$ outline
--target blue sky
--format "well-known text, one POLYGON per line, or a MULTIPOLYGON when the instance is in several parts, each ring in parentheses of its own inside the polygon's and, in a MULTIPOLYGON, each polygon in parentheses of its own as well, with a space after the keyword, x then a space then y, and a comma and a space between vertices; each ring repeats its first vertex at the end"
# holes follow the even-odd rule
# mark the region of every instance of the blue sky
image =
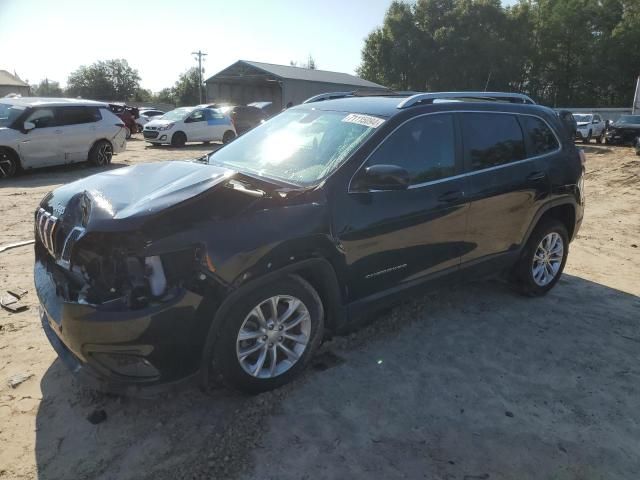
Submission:
POLYGON ((64 83, 69 73, 81 65, 113 58, 124 58, 140 72, 142 86, 155 91, 173 85, 179 74, 195 64, 190 52, 201 49, 209 54, 204 65, 206 78, 239 59, 288 64, 290 60, 304 61, 310 53, 321 69, 353 73, 359 63, 363 39, 380 24, 391 0, 165 0, 108 0, 0 0, 0 43, 2 50, 0 69, 14 71, 33 84, 46 77, 64 83))

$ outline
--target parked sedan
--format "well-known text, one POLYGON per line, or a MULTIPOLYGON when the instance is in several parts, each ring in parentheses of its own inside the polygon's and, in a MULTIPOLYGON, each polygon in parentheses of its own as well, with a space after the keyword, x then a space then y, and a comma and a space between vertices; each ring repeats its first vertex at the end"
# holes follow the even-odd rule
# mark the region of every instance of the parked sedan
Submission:
POLYGON ((640 137, 640 115, 624 115, 610 125, 606 132, 605 143, 610 144, 632 144, 639 135, 640 137))
POLYGON ((186 142, 202 142, 221 141, 226 144, 236 137, 236 130, 229 116, 220 111, 209 108, 193 107, 182 107, 171 111, 159 118, 149 122, 144 126, 143 135, 145 140, 153 144, 168 144, 179 147, 184 146, 186 142))

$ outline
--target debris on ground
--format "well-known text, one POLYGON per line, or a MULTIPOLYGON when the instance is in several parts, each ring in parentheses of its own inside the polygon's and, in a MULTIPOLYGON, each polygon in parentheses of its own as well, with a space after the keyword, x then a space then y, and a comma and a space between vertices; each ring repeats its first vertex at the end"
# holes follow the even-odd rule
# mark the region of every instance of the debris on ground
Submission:
POLYGON ((27 290, 22 288, 22 287, 17 286, 7 290, 7 294, 8 293, 19 299, 20 299, 28 293, 28 291, 27 290))
POLYGON ((24 240, 26 241, 21 241, 13 243, 0 246, 0 253, 4 252, 11 249, 23 246, 31 245, 31 244, 35 243, 35 240, 24 240))
POLYGON ((28 306, 20 302, 20 298, 15 296, 11 294, 7 294, 0 298, 0 305, 4 308, 14 313, 17 313, 28 309, 28 306))
POLYGON ((23 373, 19 373, 10 377, 7 382, 8 384, 11 388, 15 388, 30 378, 34 376, 30 372, 29 374, 23 373))

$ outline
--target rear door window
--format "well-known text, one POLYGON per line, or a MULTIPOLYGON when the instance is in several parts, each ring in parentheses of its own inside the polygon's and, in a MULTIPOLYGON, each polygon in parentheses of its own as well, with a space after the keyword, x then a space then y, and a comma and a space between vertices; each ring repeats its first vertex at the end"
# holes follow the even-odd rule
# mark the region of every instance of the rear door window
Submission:
POLYGON ((58 118, 58 124, 63 126, 91 123, 98 121, 102 118, 98 107, 70 106, 68 107, 59 107, 57 112, 58 118))
POLYGON ((530 145, 530 149, 529 156, 537 156, 546 154, 555 151, 559 148, 558 140, 548 125, 544 121, 539 118, 530 116, 521 116, 520 119, 528 137, 530 145))
POLYGON ((524 159, 526 155, 525 143, 522 131, 515 115, 507 114, 465 113, 461 115, 463 134, 463 140, 466 160, 474 171, 507 164, 516 161, 524 159))
POLYGON ((409 172, 412 185, 438 180, 455 174, 456 157, 455 152, 455 131, 453 114, 436 114, 416 118, 404 124, 388 137, 372 155, 367 163, 368 166, 385 164, 400 166, 409 172))

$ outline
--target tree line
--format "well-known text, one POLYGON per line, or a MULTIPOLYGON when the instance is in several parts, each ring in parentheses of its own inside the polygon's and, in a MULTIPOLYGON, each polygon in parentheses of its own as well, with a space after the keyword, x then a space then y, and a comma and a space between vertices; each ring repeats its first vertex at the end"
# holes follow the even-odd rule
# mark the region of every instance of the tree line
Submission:
POLYGON ((510 91, 526 93, 539 102, 551 106, 580 107, 627 107, 631 105, 637 77, 640 72, 640 0, 521 0, 512 7, 502 7, 500 0, 417 0, 414 4, 395 0, 386 12, 382 25, 365 38, 358 74, 364 78, 398 90, 437 91, 465 90, 510 91))
POLYGON ((138 71, 130 66, 125 59, 114 59, 103 61, 99 61, 87 66, 82 66, 70 74, 67 81, 67 87, 63 89, 57 81, 45 79, 30 87, 34 96, 82 98, 107 101, 132 101, 170 104, 176 106, 197 104, 199 100, 199 82, 198 69, 194 67, 181 74, 173 86, 154 93, 140 86, 140 77, 138 71))

